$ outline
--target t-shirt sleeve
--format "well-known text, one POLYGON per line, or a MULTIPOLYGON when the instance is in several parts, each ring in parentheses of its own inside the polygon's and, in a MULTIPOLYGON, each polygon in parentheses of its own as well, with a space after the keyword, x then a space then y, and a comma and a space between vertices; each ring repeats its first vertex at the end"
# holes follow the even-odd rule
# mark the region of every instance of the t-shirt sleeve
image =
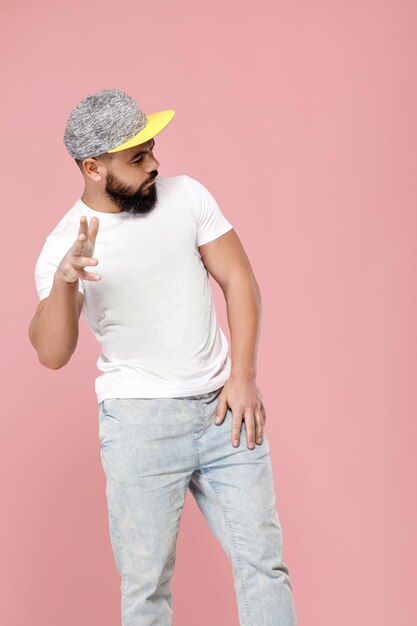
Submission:
POLYGON ((216 200, 207 188, 200 182, 186 174, 186 179, 191 187, 194 199, 195 214, 197 221, 197 246, 207 243, 219 237, 233 228, 232 224, 223 214, 216 200))
MULTIPOLYGON (((52 290, 54 275, 60 262, 71 246, 65 238, 55 234, 52 234, 47 236, 36 263, 34 272, 36 289, 38 294, 39 300, 41 300, 48 296, 52 290)), ((78 291, 84 294, 84 285, 80 278, 78 284, 78 291)))

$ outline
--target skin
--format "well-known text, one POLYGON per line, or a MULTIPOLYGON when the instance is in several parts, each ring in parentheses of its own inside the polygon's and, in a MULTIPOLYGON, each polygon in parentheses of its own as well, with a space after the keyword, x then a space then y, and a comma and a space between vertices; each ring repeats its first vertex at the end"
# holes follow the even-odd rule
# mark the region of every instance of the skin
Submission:
POLYGON ((157 192, 155 183, 148 185, 158 174, 159 163, 153 154, 154 138, 142 144, 115 153, 84 159, 81 164, 80 168, 84 177, 85 189, 81 198, 87 205, 96 210, 106 212, 117 212, 124 211, 136 215, 147 214, 153 209, 157 201, 157 192), (139 156, 134 156, 140 152, 144 152, 139 156))
MULTIPOLYGON (((232 339, 232 372, 218 399, 215 424, 221 425, 230 406, 232 413, 231 441, 234 448, 240 445, 241 425, 245 421, 247 448, 254 449, 256 443, 261 445, 266 418, 266 414, 261 393, 256 382, 256 369, 255 365, 257 345, 260 329, 261 308, 260 291, 252 271, 248 258, 234 229, 220 237, 199 247, 201 258, 207 270, 221 286, 225 296, 232 339)), ((107 155, 82 160, 81 167, 85 182, 85 189, 81 198, 89 206, 99 211, 108 212, 127 211, 136 215, 149 213, 155 206, 157 199, 155 184, 145 187, 158 173, 159 163, 153 154, 154 139, 140 145, 113 154, 110 160, 107 155), (131 160, 140 150, 147 150, 142 156, 135 159, 136 163, 131 160)), ((80 278, 84 280, 99 280, 101 275, 85 271, 83 267, 96 265, 98 261, 93 255, 99 224, 98 217, 92 217, 89 225, 86 216, 81 216, 78 238, 62 260, 57 273, 58 278, 66 282, 73 282, 80 278)))

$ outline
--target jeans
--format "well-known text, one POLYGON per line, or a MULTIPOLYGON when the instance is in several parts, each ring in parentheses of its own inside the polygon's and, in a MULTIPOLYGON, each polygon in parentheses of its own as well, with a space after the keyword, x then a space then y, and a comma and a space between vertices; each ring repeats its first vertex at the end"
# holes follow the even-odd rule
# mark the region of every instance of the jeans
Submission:
POLYGON ((240 446, 234 449, 231 442, 231 427, 232 413, 229 407, 221 426, 214 423, 217 400, 221 387, 215 391, 193 396, 168 398, 110 398, 99 403, 99 434, 101 459, 105 476, 109 531, 116 566, 121 578, 121 626, 172 626, 172 599, 170 584, 175 564, 175 550, 181 515, 188 486, 209 526, 231 561, 240 626, 297 626, 292 589, 288 568, 282 557, 282 531, 277 512, 268 437, 263 432, 263 441, 252 449, 247 449, 245 423, 242 423, 240 446))

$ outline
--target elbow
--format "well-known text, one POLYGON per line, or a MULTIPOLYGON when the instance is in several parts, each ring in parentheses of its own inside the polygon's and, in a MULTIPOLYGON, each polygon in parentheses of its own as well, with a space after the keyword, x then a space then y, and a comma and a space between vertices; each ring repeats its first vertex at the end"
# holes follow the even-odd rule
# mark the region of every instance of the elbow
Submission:
POLYGON ((44 356, 45 355, 39 355, 38 353, 38 360, 40 364, 49 369, 56 370, 60 369, 61 368, 67 363, 69 359, 68 360, 59 362, 44 356))
POLYGON ((233 289, 235 286, 239 289, 247 286, 253 290, 257 294, 258 298, 261 298, 261 292, 260 287, 253 273, 253 272, 240 272, 228 277, 227 281, 224 282, 220 285, 225 295, 229 289, 233 289))
POLYGON ((50 352, 46 351, 42 351, 34 331, 32 324, 31 324, 28 330, 29 339, 37 354, 38 360, 39 363, 48 369, 57 370, 63 367, 67 364, 70 359, 75 348, 69 353, 65 354, 65 356, 59 355, 61 356, 54 355, 50 352))
POLYGON ((50 355, 38 351, 37 354, 39 363, 45 367, 49 369, 56 370, 60 369, 66 365, 69 361, 72 355, 72 352, 64 356, 59 357, 48 354, 50 355))

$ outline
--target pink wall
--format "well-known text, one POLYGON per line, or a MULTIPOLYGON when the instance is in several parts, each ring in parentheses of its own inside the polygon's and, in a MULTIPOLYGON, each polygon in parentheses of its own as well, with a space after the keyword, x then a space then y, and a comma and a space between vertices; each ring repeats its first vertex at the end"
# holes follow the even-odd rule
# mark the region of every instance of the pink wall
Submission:
MULTIPOLYGON (((416 617, 416 462, 416 350, 417 344, 416 251, 416 3, 403 1, 260 1, 87 2, 62 5, 40 1, 3 6, 0 44, 2 63, 1 134, 3 307, 2 334, 1 539, 0 622, 12 626, 120 625, 119 584, 108 537, 103 473, 100 462, 94 382, 99 347, 82 320, 78 348, 68 366, 56 372, 41 367, 26 332, 38 302, 32 272, 45 236, 82 193, 82 176, 64 148, 62 137, 68 112, 88 93, 109 87, 127 90, 147 113, 173 107, 176 116, 157 144, 161 175, 188 173, 207 184, 242 240, 263 293, 264 316, 259 351, 259 384, 265 402, 277 490, 277 501, 284 534, 284 555, 290 569, 300 626, 409 626, 416 617)), ((188 493, 177 548, 177 564, 173 580, 175 624, 183 626, 238 626, 230 565, 188 493)), ((220 290, 214 285, 221 325, 228 335, 225 309, 220 290)))

